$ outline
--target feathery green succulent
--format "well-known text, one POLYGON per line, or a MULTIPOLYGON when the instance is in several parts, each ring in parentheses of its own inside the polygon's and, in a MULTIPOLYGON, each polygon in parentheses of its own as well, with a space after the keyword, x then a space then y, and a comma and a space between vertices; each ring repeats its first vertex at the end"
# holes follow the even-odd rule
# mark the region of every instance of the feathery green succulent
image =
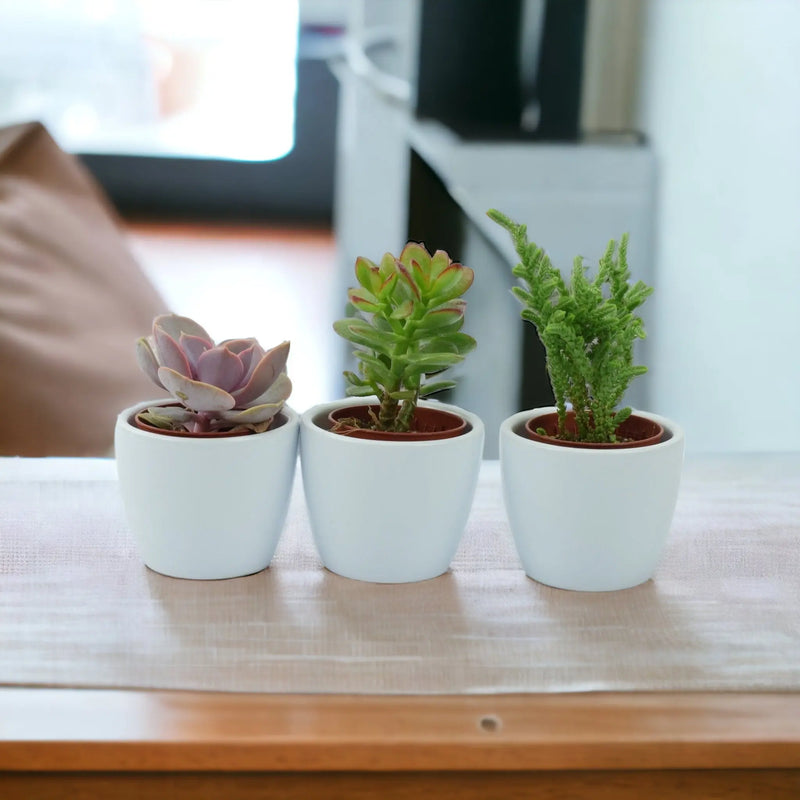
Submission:
POLYGON ((566 282, 542 248, 528 240, 526 226, 516 223, 497 210, 490 210, 487 216, 509 231, 521 262, 512 271, 524 284, 511 289, 523 305, 522 318, 533 323, 546 350, 547 369, 555 396, 559 421, 559 438, 571 438, 566 429, 567 401, 575 412, 578 442, 616 442, 616 428, 630 416, 631 408, 616 409, 633 378, 646 372, 647 367, 633 364, 633 346, 636 339, 645 339, 643 321, 634 312, 654 290, 641 281, 631 285, 627 257, 628 235, 623 235, 618 245, 612 239, 600 261, 595 279, 589 279, 582 257, 575 258, 570 281, 566 282))
POLYGON ((379 412, 373 416, 374 429, 384 431, 408 431, 419 399, 456 385, 451 379, 427 382, 427 378, 461 362, 466 354, 475 347, 475 340, 461 331, 466 303, 460 298, 472 284, 474 275, 470 268, 451 261, 447 253, 440 250, 431 255, 422 244, 408 242, 398 258, 387 252, 378 265, 363 257, 356 259, 355 271, 358 287, 349 289, 348 296, 358 315, 334 322, 335 332, 356 346, 359 374, 345 372, 348 396, 378 396, 380 403, 379 412))

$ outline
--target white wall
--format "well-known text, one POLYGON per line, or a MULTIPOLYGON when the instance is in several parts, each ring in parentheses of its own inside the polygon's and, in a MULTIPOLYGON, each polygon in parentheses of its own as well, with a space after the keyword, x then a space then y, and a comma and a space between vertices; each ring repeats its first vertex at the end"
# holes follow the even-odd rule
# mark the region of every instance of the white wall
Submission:
POLYGON ((649 0, 646 8, 639 117, 641 129, 650 135, 659 165, 656 225, 656 293, 652 299, 649 349, 652 408, 683 423, 691 451, 800 450, 800 1, 788 0, 649 0))

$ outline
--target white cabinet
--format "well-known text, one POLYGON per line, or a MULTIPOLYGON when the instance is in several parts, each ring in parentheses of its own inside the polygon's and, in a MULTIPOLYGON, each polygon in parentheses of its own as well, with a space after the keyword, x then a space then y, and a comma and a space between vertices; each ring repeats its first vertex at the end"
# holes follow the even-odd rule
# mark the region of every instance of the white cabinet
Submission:
MULTIPOLYGON (((476 281, 468 296, 467 330, 478 340, 478 349, 460 366, 460 382, 451 400, 481 416, 486 425, 485 457, 497 458, 497 436, 501 420, 520 409, 523 370, 543 370, 543 361, 527 365, 523 360, 525 330, 519 317, 519 306, 510 293, 513 280, 510 269, 517 260, 507 233, 489 220, 484 213, 494 206, 528 226, 530 236, 546 249, 557 266, 569 271, 576 254, 595 265, 610 239, 630 233, 630 260, 634 277, 652 283, 652 227, 655 180, 654 158, 646 145, 625 136, 604 143, 554 144, 517 140, 510 142, 463 140, 439 123, 417 120, 413 114, 414 70, 419 2, 382 4, 361 2, 350 30, 355 47, 335 71, 341 82, 335 223, 339 249, 338 314, 343 312, 346 287, 352 285, 354 260, 360 254, 377 260, 385 251, 399 252, 408 237, 409 208, 422 199, 409 194, 411 152, 415 152, 434 171, 463 216, 461 247, 450 254, 476 270, 476 281), (400 19, 386 20, 389 6, 400 19)), ((638 407, 647 407, 647 375, 635 384, 627 401, 638 407)), ((428 248, 441 246, 428 234, 428 248)))

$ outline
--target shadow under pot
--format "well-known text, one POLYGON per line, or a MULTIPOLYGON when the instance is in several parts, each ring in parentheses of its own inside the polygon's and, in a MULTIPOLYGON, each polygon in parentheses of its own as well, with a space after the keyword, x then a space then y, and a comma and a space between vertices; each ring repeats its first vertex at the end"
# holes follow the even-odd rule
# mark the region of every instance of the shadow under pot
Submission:
POLYGON ((608 591, 633 587, 653 577, 670 529, 677 498, 684 452, 684 433, 676 423, 654 414, 637 411, 630 427, 617 432, 624 440, 635 426, 640 439, 608 445, 582 446, 577 442, 551 440, 546 434, 557 411, 551 407, 522 412, 505 419, 500 428, 500 455, 504 501, 515 544, 527 576, 555 588, 585 591, 608 591), (530 435, 543 427, 546 435, 530 435))
POLYGON ((288 509, 296 463, 299 416, 285 404, 267 431, 242 435, 172 435, 160 430, 147 430, 136 426, 134 419, 138 412, 160 403, 151 401, 126 409, 118 417, 114 436, 118 477, 126 517, 145 564, 154 571, 173 577, 195 579, 224 579, 251 574, 265 569, 270 563, 282 531, 288 509))
POLYGON ((400 439, 368 438, 346 430, 342 433, 332 431, 338 417, 366 419, 368 403, 355 403, 351 399, 315 406, 301 417, 300 451, 304 487, 315 546, 326 568, 344 577, 378 583, 404 583, 430 579, 447 572, 464 532, 474 496, 483 451, 484 427, 479 417, 453 406, 436 403, 421 403, 417 410, 432 408, 459 419, 459 432, 440 438, 406 436, 400 439))

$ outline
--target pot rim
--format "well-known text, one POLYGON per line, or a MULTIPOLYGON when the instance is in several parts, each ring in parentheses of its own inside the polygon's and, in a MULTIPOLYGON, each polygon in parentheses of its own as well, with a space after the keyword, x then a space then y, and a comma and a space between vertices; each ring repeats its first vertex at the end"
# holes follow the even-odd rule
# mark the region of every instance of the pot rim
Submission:
MULTIPOLYGON (((533 427, 533 423, 544 418, 555 416, 551 413, 535 415, 528 419, 525 425, 526 432, 529 438, 539 441, 543 441, 560 446, 581 449, 622 449, 648 446, 662 441, 665 431, 664 425, 633 411, 627 419, 631 421, 636 420, 652 423, 656 428, 655 432, 639 439, 619 442, 582 442, 574 440, 561 440, 552 436, 539 434, 533 427)), ((568 417, 574 421, 575 417, 574 411, 568 410, 568 417)), ((627 420, 621 424, 626 424, 627 420)))
POLYGON ((122 426, 132 435, 142 436, 160 441, 169 441, 183 446, 187 445, 198 446, 198 442, 205 446, 242 446, 243 443, 257 441, 265 434, 278 434, 284 430, 289 431, 298 426, 300 417, 298 413, 285 403, 280 412, 287 418, 285 423, 275 428, 270 428, 259 434, 232 436, 177 436, 141 429, 131 422, 132 417, 149 407, 158 406, 166 406, 176 402, 171 398, 159 398, 159 399, 141 402, 122 410, 117 416, 117 426, 122 426))
MULTIPOLYGON (((418 405, 415 410, 415 417, 417 411, 427 411, 433 414, 439 415, 439 419, 451 422, 453 426, 439 430, 425 431, 411 430, 403 432, 385 432, 372 429, 359 429, 350 427, 349 431, 335 431, 340 435, 352 436, 358 438, 398 441, 406 441, 431 440, 461 436, 469 430, 470 426, 465 417, 443 408, 439 405, 434 407, 427 405, 418 405)), ((331 410, 326 418, 330 421, 337 412, 350 409, 363 408, 364 404, 351 404, 331 410)), ((379 404, 368 404, 375 410, 379 409, 379 404)), ((337 421, 333 421, 335 427, 337 421)))
POLYGON ((390 441, 343 436, 326 429, 319 424, 319 419, 326 420, 329 412, 341 407, 361 405, 373 405, 379 402, 375 397, 362 398, 350 397, 315 405, 304 412, 300 417, 301 428, 310 430, 317 434, 342 442, 344 446, 362 447, 423 448, 453 446, 453 443, 462 442, 472 437, 485 435, 483 421, 476 415, 457 406, 433 400, 421 400, 419 406, 432 406, 456 414, 466 420, 470 429, 458 436, 448 438, 424 441, 390 441))
POLYGON ((555 405, 524 410, 505 419, 500 427, 500 436, 509 435, 516 436, 532 447, 562 454, 566 457, 585 458, 634 457, 638 454, 649 453, 655 450, 673 447, 684 441, 685 435, 681 426, 666 417, 637 409, 632 410, 636 415, 658 423, 664 427, 664 436, 660 442, 637 447, 619 448, 599 448, 565 447, 559 444, 531 439, 525 433, 525 424, 528 420, 544 414, 557 412, 555 405))

